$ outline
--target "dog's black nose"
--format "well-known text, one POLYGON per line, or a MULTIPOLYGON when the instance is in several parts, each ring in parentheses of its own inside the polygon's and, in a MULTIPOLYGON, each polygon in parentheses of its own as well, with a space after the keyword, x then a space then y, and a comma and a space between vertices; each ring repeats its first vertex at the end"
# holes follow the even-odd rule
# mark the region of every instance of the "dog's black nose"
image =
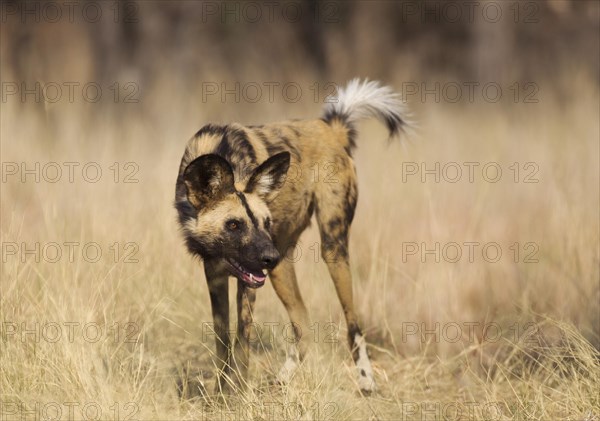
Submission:
POLYGON ((278 252, 275 248, 274 248, 263 251, 260 259, 264 269, 272 269, 278 264, 280 260, 280 256, 278 252))

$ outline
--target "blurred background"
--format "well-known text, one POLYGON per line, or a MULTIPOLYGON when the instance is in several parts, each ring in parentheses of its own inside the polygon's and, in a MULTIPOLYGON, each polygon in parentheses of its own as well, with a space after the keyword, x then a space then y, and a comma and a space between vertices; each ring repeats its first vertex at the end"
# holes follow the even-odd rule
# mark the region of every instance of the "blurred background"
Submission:
MULTIPOLYGON (((564 1, 511 2, 369 1, 333 2, 302 1, 286 2, 201 2, 179 1, 138 2, 120 1, 83 2, 67 5, 51 2, 4 2, 2 8, 2 80, 25 82, 31 90, 36 83, 91 81, 104 85, 133 82, 137 90, 131 97, 140 100, 132 109, 151 117, 165 113, 167 101, 174 100, 196 112, 199 101, 189 93, 199 92, 205 82, 226 82, 230 88, 236 82, 301 82, 340 83, 357 76, 387 81, 417 82, 437 80, 509 84, 552 80, 551 92, 563 98, 573 93, 568 82, 585 72, 594 80, 598 73, 598 5, 593 1, 564 1)), ((221 110, 212 106, 201 109, 207 120, 218 118, 221 110)), ((47 112, 59 106, 38 101, 37 105, 47 112)), ((109 102, 108 107, 120 114, 124 109, 109 102)), ((245 117, 243 107, 237 107, 241 117, 245 117)))
MULTIPOLYGON (((343 316, 318 248, 319 236, 314 225, 301 239, 297 270, 310 316, 322 329, 315 350, 292 387, 267 395, 277 402, 301 402, 309 419, 313 407, 333 402, 338 411, 328 419, 403 419, 402 402, 429 402, 450 399, 463 402, 501 401, 509 410, 529 401, 528 412, 502 411, 506 419, 597 419, 600 339, 599 228, 600 3, 596 1, 276 1, 272 2, 120 1, 79 2, 3 1, 1 7, 1 204, 2 268, 0 306, 3 322, 0 379, 5 401, 24 403, 58 401, 97 402, 109 413, 114 402, 135 402, 139 417, 154 419, 197 419, 204 414, 177 390, 204 382, 211 391, 213 338, 203 330, 211 315, 201 264, 186 255, 172 205, 179 162, 187 140, 207 122, 257 124, 293 118, 319 118, 326 97, 353 77, 379 80, 401 93, 411 113, 412 129, 398 142, 386 142, 386 129, 375 122, 360 123, 356 156, 360 197, 351 237, 351 259, 357 308, 370 344, 381 395, 370 400, 356 399, 343 316), (22 333, 50 322, 99 325, 102 341, 90 341, 84 336, 53 342, 22 333), (502 249, 498 261, 480 253, 484 245, 494 243, 502 249), (81 245, 96 243, 103 258, 89 258, 81 245), (502 169, 501 177, 490 181, 485 165, 502 169), (457 243, 463 256, 455 261, 446 245, 457 243), (491 340, 486 328, 492 322, 502 338, 491 340), (479 243, 472 261, 467 258, 469 241, 479 243), (445 335, 444 326, 461 327, 445 335), (69 242, 80 244, 71 256, 69 242)), ((252 383, 261 388, 284 360, 285 341, 279 336, 256 347, 252 383)), ((255 317, 259 323, 288 321, 284 310, 269 285, 259 291, 255 317)), ((263 388, 247 399, 265 400, 263 388)), ((280 418, 299 418, 284 411, 280 418)))

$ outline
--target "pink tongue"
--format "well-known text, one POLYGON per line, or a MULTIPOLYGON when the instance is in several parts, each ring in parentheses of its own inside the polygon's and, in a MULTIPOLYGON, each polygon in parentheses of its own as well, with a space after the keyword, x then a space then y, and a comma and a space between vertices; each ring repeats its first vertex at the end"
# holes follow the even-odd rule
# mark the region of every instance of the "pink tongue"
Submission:
POLYGON ((265 275, 258 275, 246 273, 244 273, 243 276, 246 281, 251 283, 256 282, 257 282, 261 283, 265 281, 266 277, 265 275))

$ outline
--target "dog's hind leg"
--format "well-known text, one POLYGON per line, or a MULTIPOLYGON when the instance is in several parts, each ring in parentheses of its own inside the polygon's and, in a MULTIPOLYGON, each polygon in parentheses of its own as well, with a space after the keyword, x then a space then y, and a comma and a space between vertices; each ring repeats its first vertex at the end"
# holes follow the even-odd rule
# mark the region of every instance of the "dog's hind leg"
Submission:
POLYGON ((292 325, 294 337, 294 342, 288 346, 286 362, 279 372, 277 378, 279 382, 284 384, 289 382, 306 352, 308 347, 309 317, 298 287, 295 271, 292 262, 284 258, 275 269, 271 271, 269 275, 275 291, 287 310, 292 325))
POLYGON ((349 230, 353 217, 356 204, 356 186, 352 176, 346 178, 348 184, 338 183, 333 183, 322 190, 317 204, 316 215, 321 237, 321 252, 335 286, 346 319, 349 344, 358 373, 358 384, 363 393, 370 393, 376 390, 372 367, 367 352, 365 339, 360 329, 357 317, 354 309, 352 279, 349 264, 348 244, 349 230))
POLYGON ((324 259, 330 259, 326 262, 333 281, 345 315, 347 325, 349 345, 358 371, 358 382, 360 389, 364 392, 369 393, 374 391, 376 387, 374 379, 372 367, 366 349, 366 342, 359 326, 353 303, 352 280, 347 256, 340 254, 325 243, 322 247, 324 259))

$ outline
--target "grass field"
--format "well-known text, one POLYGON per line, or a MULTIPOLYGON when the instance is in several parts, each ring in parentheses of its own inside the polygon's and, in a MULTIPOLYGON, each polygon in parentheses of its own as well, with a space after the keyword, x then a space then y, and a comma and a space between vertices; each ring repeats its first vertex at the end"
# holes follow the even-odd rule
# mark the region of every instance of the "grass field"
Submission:
POLYGON ((413 103, 415 129, 403 142, 386 143, 386 130, 374 122, 361 123, 356 156, 360 193, 350 247, 356 305, 370 345, 379 392, 370 397, 360 396, 346 343, 343 316, 325 266, 317 252, 319 239, 315 224, 305 233, 295 257, 302 291, 312 318, 314 346, 291 384, 280 388, 269 384, 285 358, 287 316, 269 284, 259 290, 255 314, 257 326, 248 391, 219 404, 212 397, 214 379, 210 305, 201 265, 185 253, 172 204, 178 164, 186 141, 206 121, 238 119, 245 123, 318 116, 320 105, 310 101, 287 104, 217 104, 213 107, 167 94, 172 86, 157 87, 145 98, 153 104, 138 112, 134 105, 119 104, 121 111, 77 103, 47 107, 42 118, 22 103, 2 104, 2 225, 0 419, 150 419, 154 420, 229 419, 419 420, 430 419, 517 420, 600 420, 599 229, 599 101, 597 83, 581 75, 569 78, 569 97, 554 96, 550 83, 540 90, 539 103, 413 103))

